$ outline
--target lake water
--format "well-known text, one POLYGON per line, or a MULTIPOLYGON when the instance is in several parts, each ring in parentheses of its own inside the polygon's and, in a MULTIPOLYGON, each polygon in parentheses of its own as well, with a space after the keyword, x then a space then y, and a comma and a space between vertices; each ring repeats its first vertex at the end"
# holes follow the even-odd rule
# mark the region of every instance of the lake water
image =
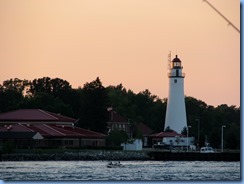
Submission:
POLYGON ((103 180, 110 181, 121 180, 125 181, 132 180, 160 181, 164 180, 169 181, 240 181, 240 162, 232 162, 188 161, 121 161, 124 167, 118 168, 106 168, 108 161, 34 161, 24 162, 0 162, 0 180, 9 181, 16 181, 43 180, 47 181, 54 180, 70 181, 77 180, 103 180))

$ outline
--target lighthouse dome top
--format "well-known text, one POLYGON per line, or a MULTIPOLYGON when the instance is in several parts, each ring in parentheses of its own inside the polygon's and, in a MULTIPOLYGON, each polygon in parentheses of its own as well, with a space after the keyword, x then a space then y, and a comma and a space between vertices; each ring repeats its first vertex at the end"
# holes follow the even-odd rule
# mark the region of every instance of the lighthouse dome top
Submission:
POLYGON ((178 55, 176 55, 176 57, 171 61, 174 62, 181 62, 181 61, 178 57, 178 55))
POLYGON ((172 60, 171 65, 171 69, 182 69, 181 65, 181 61, 178 57, 177 54, 176 57, 172 60))

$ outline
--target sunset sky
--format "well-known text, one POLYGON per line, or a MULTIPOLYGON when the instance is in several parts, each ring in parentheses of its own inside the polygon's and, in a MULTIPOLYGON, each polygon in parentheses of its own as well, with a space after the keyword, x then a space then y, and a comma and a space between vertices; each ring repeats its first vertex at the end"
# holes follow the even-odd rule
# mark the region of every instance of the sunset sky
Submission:
MULTIPOLYGON (((163 99, 168 96, 167 61, 170 50, 173 58, 177 53, 182 62, 183 70, 186 74, 185 81, 185 95, 194 97, 214 106, 224 104, 240 106, 240 34, 232 27, 205 2, 201 0, 0 0, 0 83, 11 78, 17 78, 30 80, 47 76, 53 78, 59 77, 68 81, 74 89, 100 77, 104 86, 123 84, 124 87, 137 93, 146 89, 163 99)), ((234 0, 208 0, 236 26, 240 30, 240 1, 234 0)))

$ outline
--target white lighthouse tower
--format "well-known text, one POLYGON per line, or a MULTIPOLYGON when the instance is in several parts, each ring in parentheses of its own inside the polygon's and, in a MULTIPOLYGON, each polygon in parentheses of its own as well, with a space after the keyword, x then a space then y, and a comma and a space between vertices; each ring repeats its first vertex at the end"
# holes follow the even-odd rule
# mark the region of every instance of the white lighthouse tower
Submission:
POLYGON ((168 75, 169 81, 169 90, 167 104, 166 114, 165 125, 164 130, 168 128, 168 127, 173 130, 179 133, 185 128, 187 128, 186 111, 185 107, 184 86, 184 79, 185 75, 182 71, 183 67, 182 66, 181 60, 179 59, 177 55, 176 56, 170 63, 169 71, 168 75))

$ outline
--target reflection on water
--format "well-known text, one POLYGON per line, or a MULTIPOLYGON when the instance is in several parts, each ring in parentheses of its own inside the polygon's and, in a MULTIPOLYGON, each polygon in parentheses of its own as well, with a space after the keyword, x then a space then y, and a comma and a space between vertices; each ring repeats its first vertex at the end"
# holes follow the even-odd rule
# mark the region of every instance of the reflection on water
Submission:
POLYGON ((236 180, 234 181, 240 180, 240 162, 213 162, 191 161, 179 162, 181 161, 128 161, 120 162, 125 166, 120 168, 106 168, 107 161, 43 161, 41 162, 1 162, 0 173, 0 179, 5 181, 14 180, 70 180, 108 180, 106 181, 115 180, 172 180, 177 181, 192 180, 211 181, 236 180))

